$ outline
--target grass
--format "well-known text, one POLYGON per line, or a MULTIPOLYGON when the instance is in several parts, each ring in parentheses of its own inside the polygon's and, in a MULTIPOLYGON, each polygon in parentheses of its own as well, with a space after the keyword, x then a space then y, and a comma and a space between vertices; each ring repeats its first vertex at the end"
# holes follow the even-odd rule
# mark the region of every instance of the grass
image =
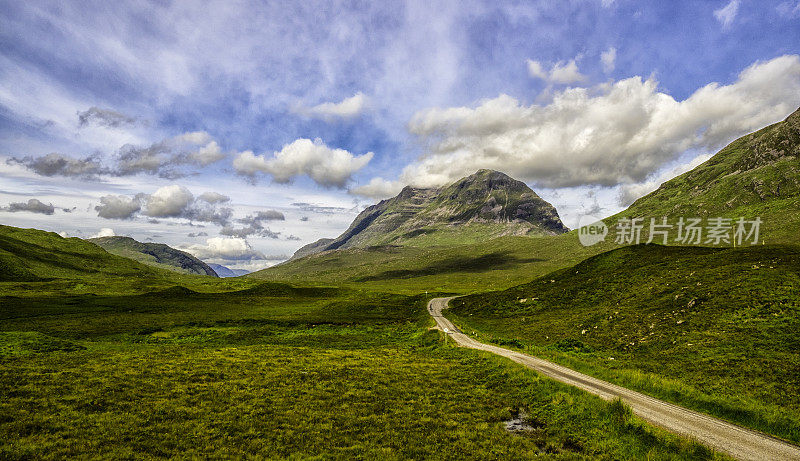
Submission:
POLYGON ((475 244, 425 247, 395 246, 372 247, 364 249, 347 249, 313 255, 250 274, 246 278, 258 280, 291 281, 295 283, 331 285, 410 294, 433 292, 467 293, 501 289, 524 283, 536 277, 574 264, 611 246, 581 247, 575 232, 553 237, 502 237, 475 244))
POLYGON ((137 261, 144 264, 151 266, 186 274, 207 275, 217 275, 208 265, 190 254, 170 247, 160 243, 147 243, 139 242, 129 237, 117 236, 111 237, 102 237, 90 239, 91 242, 103 248, 110 253, 137 261))
POLYGON ((450 315, 463 329, 489 341, 513 341, 534 353, 587 373, 796 442, 800 441, 800 396, 797 392, 800 373, 800 298, 796 295, 800 284, 800 248, 795 246, 760 246, 737 249, 666 247, 652 245, 624 248, 596 256, 574 266, 507 290, 455 299, 450 315))
POLYGON ((264 283, 233 291, 204 293, 177 286, 149 294, 0 297, 0 459, 57 459, 93 456, 118 459, 167 457, 266 458, 525 459, 540 457, 560 459, 720 459, 704 447, 664 433, 628 416, 621 418, 619 407, 536 375, 520 366, 488 354, 452 347, 438 330, 431 330, 424 297, 264 283), (523 411, 530 431, 510 433, 502 422, 523 411))

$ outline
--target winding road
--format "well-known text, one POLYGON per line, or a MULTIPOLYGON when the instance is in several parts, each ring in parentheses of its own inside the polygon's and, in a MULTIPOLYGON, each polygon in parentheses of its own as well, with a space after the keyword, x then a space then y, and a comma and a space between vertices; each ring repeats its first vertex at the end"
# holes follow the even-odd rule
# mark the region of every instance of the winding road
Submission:
POLYGON ((526 354, 479 342, 459 331, 442 313, 452 298, 433 298, 428 305, 428 309, 439 327, 461 346, 490 352, 510 359, 526 366, 541 374, 561 382, 574 386, 607 400, 619 398, 632 409, 636 415, 652 424, 659 426, 671 432, 692 438, 703 444, 742 460, 800 460, 800 447, 785 442, 761 433, 732 424, 716 418, 686 409, 575 371, 570 369, 526 354))

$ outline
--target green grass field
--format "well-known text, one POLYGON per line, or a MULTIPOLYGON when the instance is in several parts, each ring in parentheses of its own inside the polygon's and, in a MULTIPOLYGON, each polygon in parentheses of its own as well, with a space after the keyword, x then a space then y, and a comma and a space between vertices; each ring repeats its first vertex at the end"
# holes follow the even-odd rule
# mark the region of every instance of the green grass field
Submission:
POLYGON ((199 293, 178 286, 152 293, 120 296, 61 295, 0 298, 0 459, 56 459, 91 456, 116 458, 185 457, 354 458, 530 459, 543 454, 556 459, 708 459, 719 457, 704 448, 656 430, 632 418, 625 408, 542 378, 502 358, 449 346, 440 332, 431 329, 424 298, 344 289, 300 288, 270 282, 231 292, 199 293), (519 434, 507 431, 503 422, 523 411, 531 429, 519 434))

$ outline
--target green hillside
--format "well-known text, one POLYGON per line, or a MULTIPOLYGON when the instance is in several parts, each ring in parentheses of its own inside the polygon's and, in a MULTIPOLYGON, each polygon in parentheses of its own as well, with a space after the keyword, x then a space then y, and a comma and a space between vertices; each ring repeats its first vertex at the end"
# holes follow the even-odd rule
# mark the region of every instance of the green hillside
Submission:
POLYGON ((690 217, 763 218, 762 235, 766 243, 797 243, 800 226, 800 108, 785 120, 738 139, 726 147, 702 165, 663 184, 658 190, 636 201, 626 210, 615 217, 690 217))
POLYGON ((77 238, 64 238, 55 233, 31 229, 24 229, 0 225, 0 281, 16 281, 23 282, 44 281, 56 279, 72 279, 112 277, 155 277, 159 272, 138 262, 111 254, 93 243, 77 238))
POLYGON ((800 357, 800 245, 760 246, 730 249, 640 245, 610 251, 520 286, 501 291, 457 298, 449 315, 462 329, 488 341, 533 349, 535 354, 547 356, 600 377, 793 440, 800 441, 800 357))
POLYGON ((434 292, 465 293, 501 289, 527 282, 536 277, 578 262, 599 252, 603 248, 611 249, 612 245, 600 245, 588 248, 581 246, 575 232, 555 237, 500 237, 480 243, 426 247, 402 246, 383 246, 332 251, 312 255, 280 264, 245 276, 250 279, 282 281, 296 283, 349 286, 402 293, 434 292))
POLYGON ((93 243, 116 255, 132 259, 148 265, 187 274, 206 275, 217 277, 216 272, 207 264, 190 254, 173 248, 167 245, 158 243, 147 243, 139 242, 132 238, 121 236, 113 236, 88 239, 93 243))

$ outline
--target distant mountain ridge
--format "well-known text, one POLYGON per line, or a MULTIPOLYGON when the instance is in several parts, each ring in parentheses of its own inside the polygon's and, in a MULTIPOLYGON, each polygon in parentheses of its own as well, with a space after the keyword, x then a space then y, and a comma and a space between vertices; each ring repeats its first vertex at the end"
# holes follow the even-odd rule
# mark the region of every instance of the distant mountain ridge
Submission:
POLYGON ((441 188, 421 188, 405 187, 397 196, 380 202, 367 208, 357 216, 349 228, 336 239, 322 239, 299 249, 293 259, 328 250, 358 248, 381 245, 430 245, 440 241, 451 243, 467 242, 508 235, 557 235, 568 231, 553 206, 541 198, 523 182, 514 179, 503 173, 485 169, 441 188))
POLYGON ((235 277, 248 274, 251 272, 243 269, 232 269, 220 264, 208 263, 208 264, 215 272, 218 276, 222 278, 231 277, 235 277))
POLYGON ((110 253, 135 260, 145 264, 182 273, 204 275, 218 277, 217 273, 207 264, 190 254, 160 243, 146 243, 140 242, 130 237, 117 236, 87 239, 91 242, 103 248, 110 253))

